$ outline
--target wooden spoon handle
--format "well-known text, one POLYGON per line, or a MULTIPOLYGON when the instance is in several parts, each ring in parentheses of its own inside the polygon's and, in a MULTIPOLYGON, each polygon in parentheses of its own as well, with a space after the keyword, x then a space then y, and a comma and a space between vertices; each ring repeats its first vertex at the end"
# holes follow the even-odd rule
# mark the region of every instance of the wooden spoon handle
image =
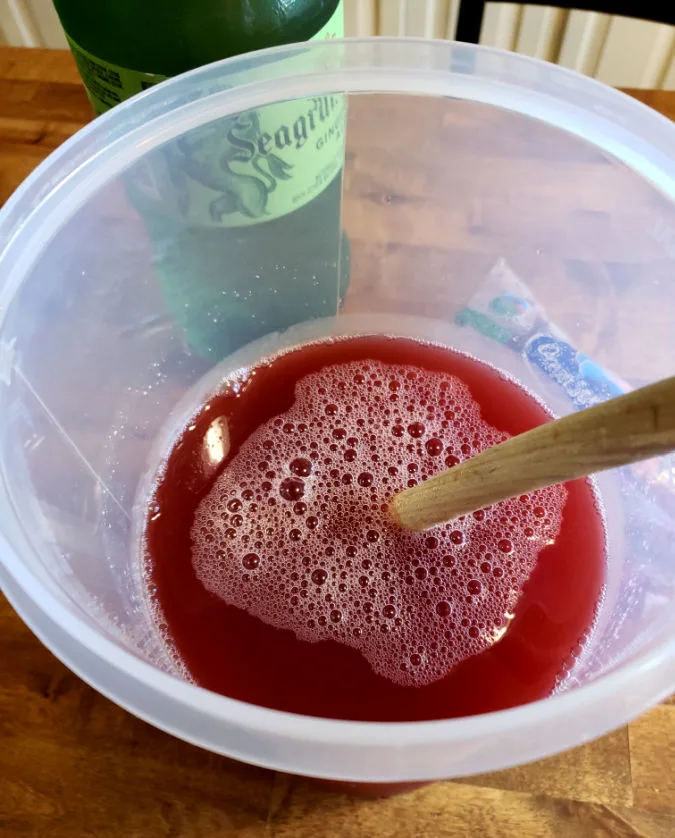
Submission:
POLYGON ((663 454, 675 450, 675 376, 542 425, 488 449, 468 460, 394 496, 390 503, 390 510, 395 519, 408 529, 420 531, 500 501, 547 486, 663 454))

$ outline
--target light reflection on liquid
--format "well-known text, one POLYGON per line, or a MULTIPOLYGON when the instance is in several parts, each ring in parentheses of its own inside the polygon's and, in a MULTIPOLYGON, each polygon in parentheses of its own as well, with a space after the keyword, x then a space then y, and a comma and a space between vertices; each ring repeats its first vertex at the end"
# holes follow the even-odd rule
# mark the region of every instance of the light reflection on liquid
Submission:
POLYGON ((206 468, 210 472, 216 469, 225 458, 229 452, 230 446, 229 430, 226 418, 222 417, 218 417, 209 426, 204 436, 202 452, 203 461, 206 468))
POLYGON ((506 624, 500 627, 493 630, 492 635, 492 645, 496 644, 503 638, 507 631, 511 622, 514 618, 516 612, 508 611, 504 613, 504 619, 506 620, 506 624))

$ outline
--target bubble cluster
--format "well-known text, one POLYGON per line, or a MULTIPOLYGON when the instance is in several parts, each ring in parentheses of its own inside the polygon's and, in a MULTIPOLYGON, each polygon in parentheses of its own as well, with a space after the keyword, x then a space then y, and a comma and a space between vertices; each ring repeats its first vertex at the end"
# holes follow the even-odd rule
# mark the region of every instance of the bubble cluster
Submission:
POLYGON ((423 534, 404 531, 392 522, 386 507, 393 494, 508 438, 485 422, 466 385, 452 375, 374 361, 361 361, 330 366, 297 381, 293 407, 259 427, 246 441, 198 506, 191 531, 193 568, 202 584, 229 604, 242 608, 276 628, 292 630, 299 639, 313 643, 329 638, 359 650, 377 673, 400 685, 423 686, 441 678, 457 663, 488 648, 504 634, 520 592, 543 548, 557 538, 567 491, 559 485, 489 507, 423 534))

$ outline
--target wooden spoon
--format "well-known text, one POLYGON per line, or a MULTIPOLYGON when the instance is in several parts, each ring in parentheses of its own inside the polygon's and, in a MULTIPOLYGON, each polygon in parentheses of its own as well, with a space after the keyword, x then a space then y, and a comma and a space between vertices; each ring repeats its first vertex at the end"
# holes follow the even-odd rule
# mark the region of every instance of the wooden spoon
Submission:
POLYGON ((421 531, 497 502, 541 488, 667 453, 675 449, 675 377, 671 377, 540 426, 483 451, 478 455, 394 496, 390 502, 390 512, 399 523, 408 529, 421 531))

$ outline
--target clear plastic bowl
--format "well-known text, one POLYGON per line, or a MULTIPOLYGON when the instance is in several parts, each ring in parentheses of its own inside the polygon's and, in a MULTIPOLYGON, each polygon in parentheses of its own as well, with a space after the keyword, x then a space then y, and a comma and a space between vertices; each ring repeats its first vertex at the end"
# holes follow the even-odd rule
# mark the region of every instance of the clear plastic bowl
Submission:
POLYGON ((194 406, 200 390, 222 373, 222 363, 242 362, 312 334, 384 331, 441 340, 495 363, 524 381, 560 414, 575 409, 574 393, 527 363, 523 352, 457 321, 507 264, 576 348, 634 387, 672 372, 672 278, 675 266, 675 127, 658 114, 614 90, 560 68, 508 53, 445 42, 375 39, 291 46, 210 65, 162 84, 96 120, 51 155, 13 196, 0 215, 0 580, 11 603, 39 638, 80 676, 138 717, 207 749, 260 765, 318 777, 366 781, 425 780, 492 770, 555 753, 611 730, 666 696, 675 686, 675 575, 671 567, 675 526, 668 459, 631 473, 609 473, 601 483, 609 540, 607 589, 594 635, 559 695, 503 712, 445 721, 391 724, 342 722, 276 712, 214 695, 179 678, 149 619, 140 584, 135 506, 175 418, 194 406), (250 245, 229 247, 221 281, 225 299, 236 282, 245 282, 248 304, 231 308, 225 330, 234 359, 196 350, 178 310, 192 295, 168 302, 163 277, 191 275, 197 297, 205 269, 193 247, 177 268, 170 211, 165 224, 147 215, 137 190, 159 197, 166 185, 152 181, 163 153, 200 139, 207 124, 282 101, 328 95, 348 103, 342 224, 352 247, 340 237, 339 202, 321 279, 303 266, 316 264, 311 211, 292 230, 292 246, 267 234, 264 224, 249 226, 269 276, 279 246, 279 281, 257 278, 250 245), (351 278, 341 305, 338 277, 348 266, 351 278), (246 329, 264 307, 263 334, 246 329), (320 306, 305 306, 319 283, 320 306), (270 292, 285 303, 269 307, 270 292))

